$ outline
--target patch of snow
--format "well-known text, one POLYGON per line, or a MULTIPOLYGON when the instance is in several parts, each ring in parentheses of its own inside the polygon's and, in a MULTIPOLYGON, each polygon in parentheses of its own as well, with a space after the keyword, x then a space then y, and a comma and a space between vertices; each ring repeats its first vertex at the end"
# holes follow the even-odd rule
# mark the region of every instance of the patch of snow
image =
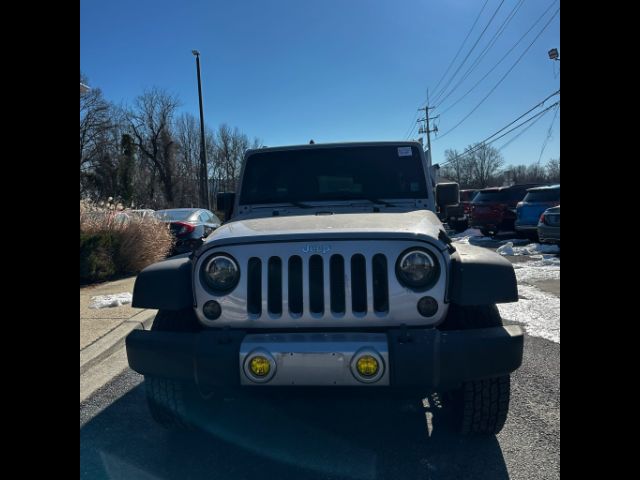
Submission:
POLYGON ((513 238, 509 238, 511 239, 506 239, 500 240, 501 245, 502 244, 511 243, 514 245, 518 244, 521 245, 525 243, 527 241, 523 239, 513 238))
POLYGON ((484 236, 480 230, 475 228, 469 228, 463 232, 449 236, 454 243, 468 244, 486 246, 482 243, 487 242, 495 244, 506 244, 510 242, 513 244, 521 244, 527 241, 518 238, 506 239, 500 239, 488 236, 484 236))
POLYGON ((550 255, 535 256, 533 261, 514 263, 513 265, 518 283, 519 285, 523 283, 532 283, 543 280, 560 280, 560 259, 550 255))
POLYGON ((560 299, 554 295, 548 294, 532 286, 518 284, 519 297, 519 301, 513 303, 497 304, 502 318, 523 324, 526 330, 529 335, 543 338, 560 344, 560 299))
POLYGON ((514 251, 513 242, 508 242, 503 245, 499 247, 499 248, 495 251, 501 255, 508 255, 512 256, 514 255, 514 251))
POLYGON ((132 302, 132 294, 128 292, 120 293, 119 294, 95 296, 91 297, 91 303, 88 308, 95 309, 108 308, 113 307, 117 307, 129 304, 132 302))
POLYGON ((470 239, 474 241, 471 243, 477 242, 492 241, 492 239, 483 235, 479 229, 470 228, 462 232, 451 236, 452 241, 455 243, 462 243, 466 244, 470 243, 470 239))
POLYGON ((451 236, 452 239, 454 239, 472 236, 482 236, 482 234, 480 230, 475 228, 469 228, 464 231, 451 236))
POLYGON ((560 248, 556 245, 535 243, 531 243, 524 246, 514 246, 514 241, 508 241, 496 250, 498 254, 511 256, 524 255, 532 255, 545 254, 560 253, 560 248))

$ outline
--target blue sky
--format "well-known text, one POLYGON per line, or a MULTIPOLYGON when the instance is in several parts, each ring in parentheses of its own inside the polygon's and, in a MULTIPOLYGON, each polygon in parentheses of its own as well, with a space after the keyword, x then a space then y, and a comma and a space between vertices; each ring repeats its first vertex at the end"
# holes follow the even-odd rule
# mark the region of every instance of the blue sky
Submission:
MULTIPOLYGON (((428 87, 433 100, 434 88, 449 65, 481 9, 485 0, 327 0, 319 1, 287 0, 185 0, 181 1, 151 0, 80 0, 80 70, 88 76, 91 86, 100 88, 109 101, 129 103, 146 88, 158 86, 180 96, 182 110, 198 115, 197 81, 192 48, 201 52, 205 123, 213 127, 225 121, 269 146, 306 143, 312 138, 318 143, 341 141, 404 139, 417 115, 416 109, 425 102, 428 87)), ((462 149, 491 135, 560 88, 559 63, 548 59, 547 50, 559 46, 559 13, 555 17, 518 64, 481 106, 452 132, 444 134, 472 110, 507 71, 559 7, 559 0, 511 53, 482 83, 436 121, 442 138, 432 136, 434 163, 442 162, 445 148, 462 149)), ((553 0, 523 0, 504 32, 466 80, 434 110, 433 116, 445 110, 490 70, 553 2, 553 0)), ((500 3, 503 2, 488 29, 450 86, 454 86, 520 0, 487 0, 487 4, 448 77, 452 75, 500 3)), ((507 163, 536 163, 555 113, 553 109, 501 151, 507 163)), ((559 113, 541 159, 559 158, 559 113)), ((499 148, 523 129, 518 129, 492 145, 499 148)), ((560 98, 556 95, 544 105, 549 106, 560 98)))

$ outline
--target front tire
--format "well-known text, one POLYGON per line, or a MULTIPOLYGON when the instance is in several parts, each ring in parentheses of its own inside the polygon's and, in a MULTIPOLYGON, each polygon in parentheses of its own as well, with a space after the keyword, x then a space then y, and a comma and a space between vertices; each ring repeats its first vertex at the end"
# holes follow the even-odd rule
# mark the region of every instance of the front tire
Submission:
MULTIPOLYGON (((189 420, 194 394, 192 386, 183 382, 149 375, 145 375, 145 390, 148 407, 152 417, 156 422, 165 428, 183 430, 192 428, 189 420)), ((179 311, 159 311, 151 327, 151 331, 180 332, 192 332, 197 331, 201 328, 193 309, 179 311)))
POLYGON ((462 387, 452 393, 451 397, 458 427, 461 434, 466 435, 495 435, 501 431, 507 419, 510 397, 510 375, 503 376, 464 383, 462 387))
POLYGON ((151 376, 145 376, 145 391, 149 410, 154 421, 166 429, 187 430, 191 428, 189 420, 190 403, 186 401, 186 389, 184 384, 177 381, 151 376))
MULTIPOLYGON (((487 435, 495 435, 501 431, 507 419, 510 397, 510 375, 505 375, 497 377, 472 381, 464 382, 461 387, 449 393, 453 413, 456 425, 461 434, 466 435, 474 434, 487 435)), ((452 304, 446 320, 440 328, 444 330, 465 330, 479 328, 502 327, 503 323, 496 305, 491 305, 464 307, 452 304)))

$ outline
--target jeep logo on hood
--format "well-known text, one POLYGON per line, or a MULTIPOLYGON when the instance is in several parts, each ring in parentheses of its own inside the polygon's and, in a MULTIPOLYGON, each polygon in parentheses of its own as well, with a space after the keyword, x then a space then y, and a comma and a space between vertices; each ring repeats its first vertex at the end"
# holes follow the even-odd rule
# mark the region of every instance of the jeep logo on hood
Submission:
POLYGON ((330 245, 323 245, 315 246, 307 244, 302 249, 302 253, 325 254, 329 253, 332 249, 330 245))

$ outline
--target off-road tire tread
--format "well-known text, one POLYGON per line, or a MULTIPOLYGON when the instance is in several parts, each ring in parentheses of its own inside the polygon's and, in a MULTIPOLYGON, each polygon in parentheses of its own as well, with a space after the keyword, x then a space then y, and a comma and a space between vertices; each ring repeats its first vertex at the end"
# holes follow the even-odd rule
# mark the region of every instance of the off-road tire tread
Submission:
POLYGON ((145 387, 149 409, 154 420, 164 427, 171 429, 190 429, 190 425, 187 419, 187 411, 184 399, 184 388, 182 384, 176 381, 172 380, 149 376, 145 376, 145 387))
MULTIPOLYGON (((179 381, 146 375, 145 380, 145 389, 148 406, 153 419, 165 428, 174 429, 191 429, 188 419, 186 397, 186 385, 179 381)), ((152 331, 186 332, 199 331, 201 327, 192 309, 177 311, 159 311, 155 318, 151 328, 152 331)))
POLYGON ((496 434, 501 431, 507 419, 510 395, 510 376, 504 376, 465 383, 462 388, 462 416, 461 433, 465 435, 472 434, 496 434))
MULTIPOLYGON (((498 377, 465 382, 460 389, 452 393, 453 404, 460 422, 460 430, 463 435, 476 434, 498 434, 504 426, 508 414, 510 394, 510 375, 498 377)), ((498 327, 503 325, 502 319, 496 305, 468 306, 461 306, 451 303, 446 320, 439 328, 443 330, 465 330, 483 328, 498 327)))

